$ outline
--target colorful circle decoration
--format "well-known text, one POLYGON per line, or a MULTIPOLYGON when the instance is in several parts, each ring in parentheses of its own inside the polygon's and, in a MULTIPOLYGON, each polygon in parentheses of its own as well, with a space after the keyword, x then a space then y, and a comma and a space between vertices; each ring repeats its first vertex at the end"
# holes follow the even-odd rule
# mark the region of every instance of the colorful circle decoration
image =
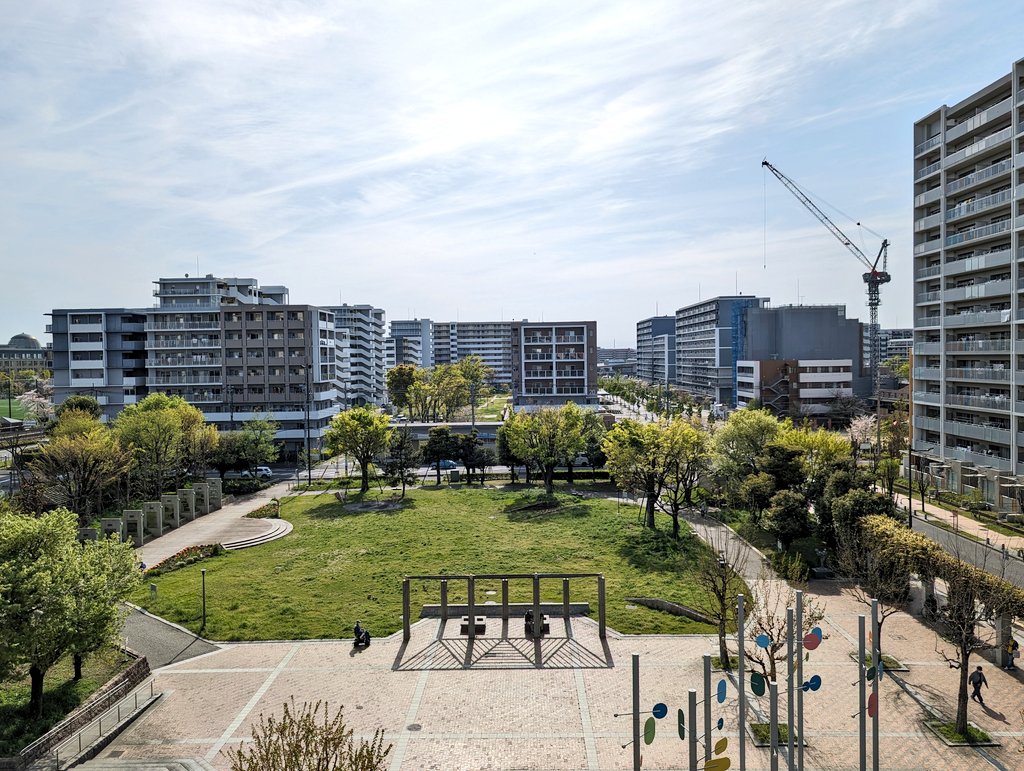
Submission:
POLYGON ((818 638, 819 642, 823 640, 823 633, 820 627, 815 627, 811 630, 811 634, 814 634, 818 638))
POLYGON ((653 741, 655 737, 656 727, 655 719, 653 717, 649 717, 645 722, 643 739, 646 745, 650 745, 653 741))
POLYGON ((867 709, 869 717, 875 717, 877 713, 878 709, 878 703, 877 696, 875 693, 871 693, 868 699, 868 705, 867 709))
POLYGON ((865 674, 866 680, 869 682, 873 680, 876 674, 876 669, 873 665, 867 669, 865 674))
POLYGON ((717 728, 718 730, 722 730, 724 725, 724 718, 720 717, 717 722, 717 728))
POLYGON ((752 671, 750 681, 751 689, 756 696, 764 696, 766 689, 766 682, 764 676, 760 673, 752 671))
POLYGON ((771 643, 771 641, 767 634, 759 634, 755 639, 755 643, 760 647, 764 649, 768 649, 771 643))
POLYGON ((814 675, 800 687, 806 692, 807 690, 816 691, 820 688, 822 683, 820 675, 814 675))
POLYGON ((725 679, 719 681, 717 687, 717 691, 716 695, 718 703, 722 703, 725 701, 727 693, 727 683, 725 679))
POLYGON ((667 715, 668 711, 667 705, 663 703, 656 703, 653 708, 652 713, 654 717, 659 719, 663 718, 667 715))
POLYGON ((677 713, 677 726, 679 738, 684 741, 685 737, 685 715, 684 710, 680 708, 677 713))
POLYGON ((809 651, 815 650, 821 644, 821 638, 813 632, 806 634, 803 640, 804 648, 809 651))

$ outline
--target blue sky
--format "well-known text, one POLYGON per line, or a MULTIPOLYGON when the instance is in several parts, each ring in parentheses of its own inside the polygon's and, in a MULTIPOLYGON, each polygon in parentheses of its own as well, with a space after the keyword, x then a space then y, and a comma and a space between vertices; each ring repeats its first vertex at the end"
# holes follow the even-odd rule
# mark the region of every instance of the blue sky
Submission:
MULTIPOLYGON (((770 296, 776 304, 846 302, 849 314, 867 319, 860 265, 759 164, 764 157, 819 196, 889 239, 892 283, 883 289, 882 324, 910 326, 912 122, 943 102, 952 104, 1005 73, 1024 52, 1020 4, 907 0, 708 2, 289 2, 0 0, 0 261, 3 265, 0 338, 25 330, 43 338, 44 314, 52 308, 151 304, 152 279, 197 271, 289 285, 293 303, 371 302, 386 309, 388 317, 597 319, 601 344, 633 344, 637 319, 733 290, 770 296)), ((869 254, 878 250, 875 237, 838 214, 835 221, 869 254)))

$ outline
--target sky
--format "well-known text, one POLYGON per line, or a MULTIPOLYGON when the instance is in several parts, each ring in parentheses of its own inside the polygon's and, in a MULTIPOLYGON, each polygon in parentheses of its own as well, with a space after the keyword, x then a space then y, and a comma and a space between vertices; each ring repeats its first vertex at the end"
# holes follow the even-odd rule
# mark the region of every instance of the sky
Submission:
POLYGON ((861 265, 760 164, 764 157, 824 202, 837 224, 872 258, 886 236, 893 282, 882 289, 882 325, 911 326, 912 123, 943 103, 953 104, 1005 74, 1024 53, 1020 3, 938 0, 647 1, 375 2, 0 0, 0 338, 26 331, 44 341, 45 314, 53 308, 147 306, 157 277, 213 273, 287 285, 296 304, 372 303, 392 318, 598 320, 599 345, 634 345, 636 321, 720 294, 759 294, 776 305, 846 303, 848 315, 868 319, 861 265))

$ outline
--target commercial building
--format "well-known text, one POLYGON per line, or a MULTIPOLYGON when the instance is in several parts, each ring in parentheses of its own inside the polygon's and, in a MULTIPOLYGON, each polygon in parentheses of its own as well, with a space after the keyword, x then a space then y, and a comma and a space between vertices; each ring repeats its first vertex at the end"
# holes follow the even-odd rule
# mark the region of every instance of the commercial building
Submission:
POLYGON ((597 370, 596 321, 570 322, 516 322, 511 323, 512 373, 513 408, 538 409, 572 402, 582 405, 597 406, 597 370))
POLYGON ((636 376, 647 382, 667 385, 676 383, 676 371, 675 316, 658 316, 640 320, 637 324, 636 376))
POLYGON ((1020 260, 1024 257, 1024 211, 1012 192, 1024 183, 1024 62, 1016 62, 1009 73, 952 106, 940 106, 914 123, 913 178, 914 241, 913 254, 915 311, 912 380, 912 457, 915 473, 930 474, 938 487, 966 493, 977 490, 1002 512, 1015 508, 1013 496, 1024 470, 1024 419, 1014 407, 1024 404, 1023 342, 1024 278, 1020 260))
POLYGON ((290 451, 303 447, 308 429, 311 442, 318 442, 336 409, 334 320, 331 312, 309 305, 290 305, 286 287, 262 287, 252 278, 219 278, 211 276, 158 279, 155 308, 58 309, 51 312, 54 359, 54 401, 58 404, 74 393, 95 396, 109 421, 125 406, 156 392, 182 397, 202 411, 206 419, 223 430, 238 428, 242 422, 258 416, 270 416, 280 424, 277 437, 290 451))
POLYGON ((336 332, 343 329, 347 334, 348 350, 347 361, 343 362, 344 369, 338 368, 336 385, 344 407, 384 404, 386 396, 385 375, 385 310, 366 304, 354 305, 344 304, 339 306, 330 306, 325 309, 333 313, 336 332))
POLYGON ((48 350, 42 347, 37 339, 26 333, 19 333, 11 337, 8 344, 0 346, 0 371, 7 375, 15 376, 22 371, 32 371, 37 373, 50 369, 50 355, 48 350))
POLYGON ((768 298, 739 295, 715 297, 681 308, 675 312, 676 383, 686 392, 695 398, 731 406, 736 405, 734 355, 734 348, 741 348, 744 337, 747 309, 763 307, 769 302, 768 298))
POLYGON ((493 322, 457 321, 455 322, 433 322, 433 352, 435 365, 452 364, 471 355, 477 355, 493 372, 493 384, 509 387, 512 382, 512 321, 493 322))

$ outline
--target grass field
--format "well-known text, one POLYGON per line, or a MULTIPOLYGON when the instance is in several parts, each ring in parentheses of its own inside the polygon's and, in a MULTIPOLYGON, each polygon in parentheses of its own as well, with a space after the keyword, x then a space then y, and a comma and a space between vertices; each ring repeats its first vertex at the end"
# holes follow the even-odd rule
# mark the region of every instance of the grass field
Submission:
MULTIPOLYGON (((156 599, 145 588, 133 600, 151 611, 197 631, 201 625, 200 567, 207 568, 207 637, 220 640, 297 639, 349 636, 357 618, 377 636, 400 629, 402 575, 429 574, 567 572, 604 572, 607 583, 607 617, 609 626, 626 633, 708 633, 708 626, 645 608, 627 608, 626 596, 656 597, 693 606, 696 591, 688 577, 698 551, 706 547, 687 531, 679 547, 668 537, 669 521, 664 517, 657 533, 640 527, 635 508, 617 510, 615 501, 558 496, 561 505, 552 509, 524 508, 537 498, 535 490, 422 488, 410 492, 401 511, 351 514, 330 494, 285 499, 281 515, 296 527, 289 536, 265 545, 227 554, 155 579, 156 599)), ((417 618, 420 605, 439 602, 438 586, 414 581, 411 600, 417 618)), ((582 581, 573 586, 573 600, 589 601, 596 617, 596 582, 582 581)), ((478 583, 477 602, 500 601, 500 581, 478 583)), ((522 602, 532 599, 530 581, 510 582, 510 600, 522 602)), ((561 584, 552 580, 542 587, 542 601, 561 601, 561 584)), ((465 602, 465 585, 453 581, 449 595, 451 602, 465 602)))
POLYGON ((0 683, 0 757, 14 755, 44 733, 85 700, 102 685, 129 665, 119 650, 105 649, 84 660, 82 679, 76 683, 73 679, 73 664, 70 656, 65 657, 49 670, 44 681, 44 717, 40 720, 28 720, 24 714, 30 698, 30 686, 28 678, 14 682, 0 683))
POLYGON ((8 417, 20 420, 25 418, 25 412, 20 403, 16 400, 11 400, 10 404, 5 396, 0 399, 0 417, 8 417))

